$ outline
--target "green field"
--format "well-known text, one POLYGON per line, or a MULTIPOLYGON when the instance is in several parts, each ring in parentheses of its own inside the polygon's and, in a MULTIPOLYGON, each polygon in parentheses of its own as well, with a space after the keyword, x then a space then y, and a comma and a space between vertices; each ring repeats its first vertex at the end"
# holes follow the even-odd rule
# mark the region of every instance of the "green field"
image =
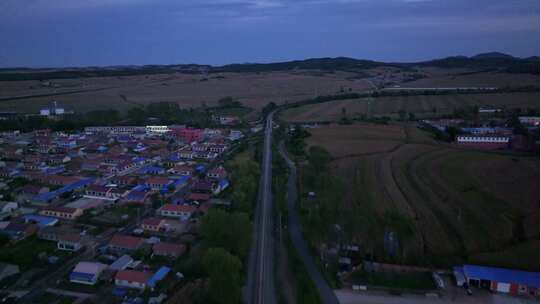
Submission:
POLYGON ((427 134, 408 125, 387 126, 383 125, 355 124, 346 126, 332 125, 310 130, 312 136, 307 139, 308 146, 322 146, 334 157, 327 173, 314 171, 308 166, 303 167, 301 188, 304 198, 306 234, 315 247, 335 239, 335 223, 343 228, 342 237, 351 242, 362 244, 366 253, 375 255, 381 261, 439 267, 446 267, 467 262, 540 270, 539 260, 540 250, 536 241, 540 235, 540 208, 537 202, 540 195, 540 171, 540 161, 536 158, 524 157, 460 149, 451 145, 434 142, 427 134), (398 251, 392 255, 385 249, 384 236, 389 231, 394 232, 399 240, 398 251), (317 192, 316 203, 310 202, 305 195, 309 191, 317 192), (397 143, 396 148, 384 149, 386 141, 397 143), (340 147, 346 147, 349 154, 345 155, 340 147), (519 261, 511 257, 520 253, 519 261), (372 140, 372 136, 379 136, 379 141, 372 140))
POLYGON ((473 106, 504 108, 520 108, 524 110, 528 108, 540 108, 540 92, 525 92, 523 93, 465 94, 438 95, 400 96, 356 99, 331 101, 317 104, 312 104, 286 110, 282 115, 283 120, 291 122, 319 122, 338 121, 344 116, 350 119, 375 116, 386 116, 398 118, 400 111, 415 113, 416 118, 433 117, 452 113, 455 109, 473 106))

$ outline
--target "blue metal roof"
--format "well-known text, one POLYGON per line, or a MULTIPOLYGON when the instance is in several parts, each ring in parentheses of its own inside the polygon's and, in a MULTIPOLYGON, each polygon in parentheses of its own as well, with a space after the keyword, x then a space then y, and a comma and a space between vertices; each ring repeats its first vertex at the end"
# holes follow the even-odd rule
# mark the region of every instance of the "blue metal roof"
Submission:
POLYGON ((505 283, 512 283, 521 285, 525 285, 531 287, 540 287, 540 273, 500 268, 472 265, 463 265, 463 271, 466 277, 470 279, 476 279, 487 280, 505 283))
POLYGON ((150 190, 150 187, 146 186, 148 185, 141 184, 143 185, 138 185, 133 188, 132 191, 146 191, 150 190))
POLYGON ((223 179, 219 181, 219 186, 223 189, 229 186, 229 181, 227 179, 223 179))
POLYGON ((76 272, 71 272, 70 276, 70 280, 74 280, 89 281, 93 281, 96 276, 95 274, 84 273, 76 272))
POLYGON ((51 226, 56 224, 58 221, 58 219, 51 217, 44 216, 38 215, 26 215, 22 218, 24 218, 25 222, 29 222, 29 221, 37 223, 39 227, 51 226))
POLYGON ((152 287, 155 287, 155 284, 159 281, 163 279, 171 270, 171 268, 163 266, 149 279, 147 284, 152 287))
POLYGON ((71 184, 65 186, 54 191, 49 192, 40 194, 36 197, 37 200, 44 201, 48 201, 55 198, 64 193, 72 191, 83 187, 87 185, 92 183, 94 180, 94 178, 86 178, 71 184))
POLYGON ((174 186, 177 187, 178 187, 188 182, 190 178, 189 176, 183 176, 179 177, 180 178, 174 180, 174 186))
POLYGON ((150 166, 146 166, 140 169, 139 170, 138 172, 142 174, 153 173, 165 172, 164 171, 166 170, 163 168, 158 166, 154 166, 148 165, 150 166))
POLYGON ((133 260, 129 255, 123 255, 110 265, 109 268, 115 270, 122 270, 126 268, 133 260))

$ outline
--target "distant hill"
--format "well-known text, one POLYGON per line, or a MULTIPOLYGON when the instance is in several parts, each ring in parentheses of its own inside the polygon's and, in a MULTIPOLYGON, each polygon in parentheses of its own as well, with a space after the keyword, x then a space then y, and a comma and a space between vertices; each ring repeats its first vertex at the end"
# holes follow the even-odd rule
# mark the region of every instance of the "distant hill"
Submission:
POLYGON ((476 55, 471 57, 471 59, 477 59, 475 60, 482 59, 516 59, 516 58, 510 55, 498 52, 491 52, 487 53, 484 53, 476 55))
POLYGON ((235 64, 227 65, 219 67, 215 67, 210 70, 213 72, 255 72, 276 71, 293 70, 297 69, 302 70, 321 70, 326 71, 367 69, 390 64, 368 60, 362 60, 344 57, 338 57, 336 58, 317 58, 274 63, 261 64, 259 63, 235 64))
POLYGON ((478 70, 489 70, 512 73, 521 73, 540 74, 540 60, 534 59, 539 57, 531 57, 523 59, 514 57, 506 54, 494 52, 476 55, 471 57, 460 56, 450 57, 428 61, 418 63, 418 65, 425 66, 433 66, 447 68, 466 68, 478 70))
POLYGON ((200 65, 196 64, 162 65, 151 65, 137 66, 133 65, 100 67, 62 68, 33 69, 29 68, 8 68, 0 69, 0 81, 33 80, 61 79, 72 78, 126 76, 159 74, 180 73, 203 74, 207 73, 234 72, 242 73, 249 72, 263 72, 301 70, 316 70, 329 72, 338 71, 350 71, 359 72, 367 69, 384 66, 399 67, 403 69, 408 69, 417 66, 432 66, 446 68, 466 68, 484 71, 498 71, 512 73, 523 73, 540 74, 540 57, 536 56, 522 59, 507 54, 496 52, 489 52, 470 57, 462 56, 456 56, 415 63, 389 63, 344 57, 328 58, 318 58, 270 63, 256 63, 232 64, 221 66, 200 65))

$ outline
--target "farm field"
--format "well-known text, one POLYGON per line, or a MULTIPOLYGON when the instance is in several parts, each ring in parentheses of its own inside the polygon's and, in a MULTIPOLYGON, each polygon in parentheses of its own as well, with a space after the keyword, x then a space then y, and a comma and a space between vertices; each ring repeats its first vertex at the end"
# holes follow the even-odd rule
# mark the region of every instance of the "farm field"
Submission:
POLYGON ((408 88, 422 87, 504 87, 525 86, 530 85, 537 85, 540 81, 540 76, 527 74, 513 74, 497 72, 477 72, 473 71, 433 68, 423 68, 422 71, 428 75, 428 77, 413 81, 401 84, 402 87, 410 87, 408 88))
POLYGON ((431 95, 383 97, 333 101, 323 103, 306 105, 296 108, 289 109, 282 114, 282 118, 289 122, 320 122, 339 121, 343 116, 343 108, 347 118, 359 118, 366 115, 398 117, 400 109, 408 113, 410 112, 415 114, 417 118, 428 117, 452 113, 457 108, 477 105, 480 107, 495 107, 520 108, 524 109, 531 108, 536 108, 540 106, 540 92, 528 92, 524 93, 482 94, 431 95))
POLYGON ((355 74, 346 72, 322 73, 293 72, 243 73, 230 73, 203 75, 179 74, 168 74, 70 79, 53 80, 49 83, 37 81, 0 81, 0 111, 37 112, 42 107, 55 100, 68 109, 83 112, 98 109, 114 108, 123 111, 135 106, 161 101, 177 102, 181 107, 197 107, 203 105, 214 105, 222 97, 231 96, 249 107, 260 109, 269 102, 297 101, 319 95, 336 94, 343 90, 359 92, 369 89, 369 84, 365 80, 354 78, 355 74), (20 97, 10 101, 10 97, 20 97))
POLYGON ((540 159, 458 149, 449 145, 435 143, 429 135, 409 125, 388 125, 356 124, 351 125, 331 125, 308 130, 311 134, 306 141, 308 146, 320 146, 326 149, 333 157, 330 173, 342 183, 343 194, 336 209, 343 209, 336 221, 344 227, 348 227, 351 241, 362 244, 383 260, 441 267, 465 262, 540 271, 539 248, 540 227, 536 224, 540 221, 540 159), (394 232, 398 239, 398 254, 389 254, 385 238, 387 232, 394 232), (518 253, 521 259, 513 258, 518 253))

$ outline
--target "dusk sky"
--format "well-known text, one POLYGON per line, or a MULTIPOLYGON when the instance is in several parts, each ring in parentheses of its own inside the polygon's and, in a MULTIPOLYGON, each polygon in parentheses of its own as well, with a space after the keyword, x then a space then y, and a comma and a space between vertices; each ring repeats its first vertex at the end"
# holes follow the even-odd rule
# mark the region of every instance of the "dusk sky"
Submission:
POLYGON ((540 0, 534 0, 0 0, 0 67, 24 66, 28 67, 187 63, 216 64, 280 61, 316 57, 333 57, 340 56, 387 61, 417 61, 453 55, 470 55, 490 51, 499 51, 522 57, 540 54, 540 0))

